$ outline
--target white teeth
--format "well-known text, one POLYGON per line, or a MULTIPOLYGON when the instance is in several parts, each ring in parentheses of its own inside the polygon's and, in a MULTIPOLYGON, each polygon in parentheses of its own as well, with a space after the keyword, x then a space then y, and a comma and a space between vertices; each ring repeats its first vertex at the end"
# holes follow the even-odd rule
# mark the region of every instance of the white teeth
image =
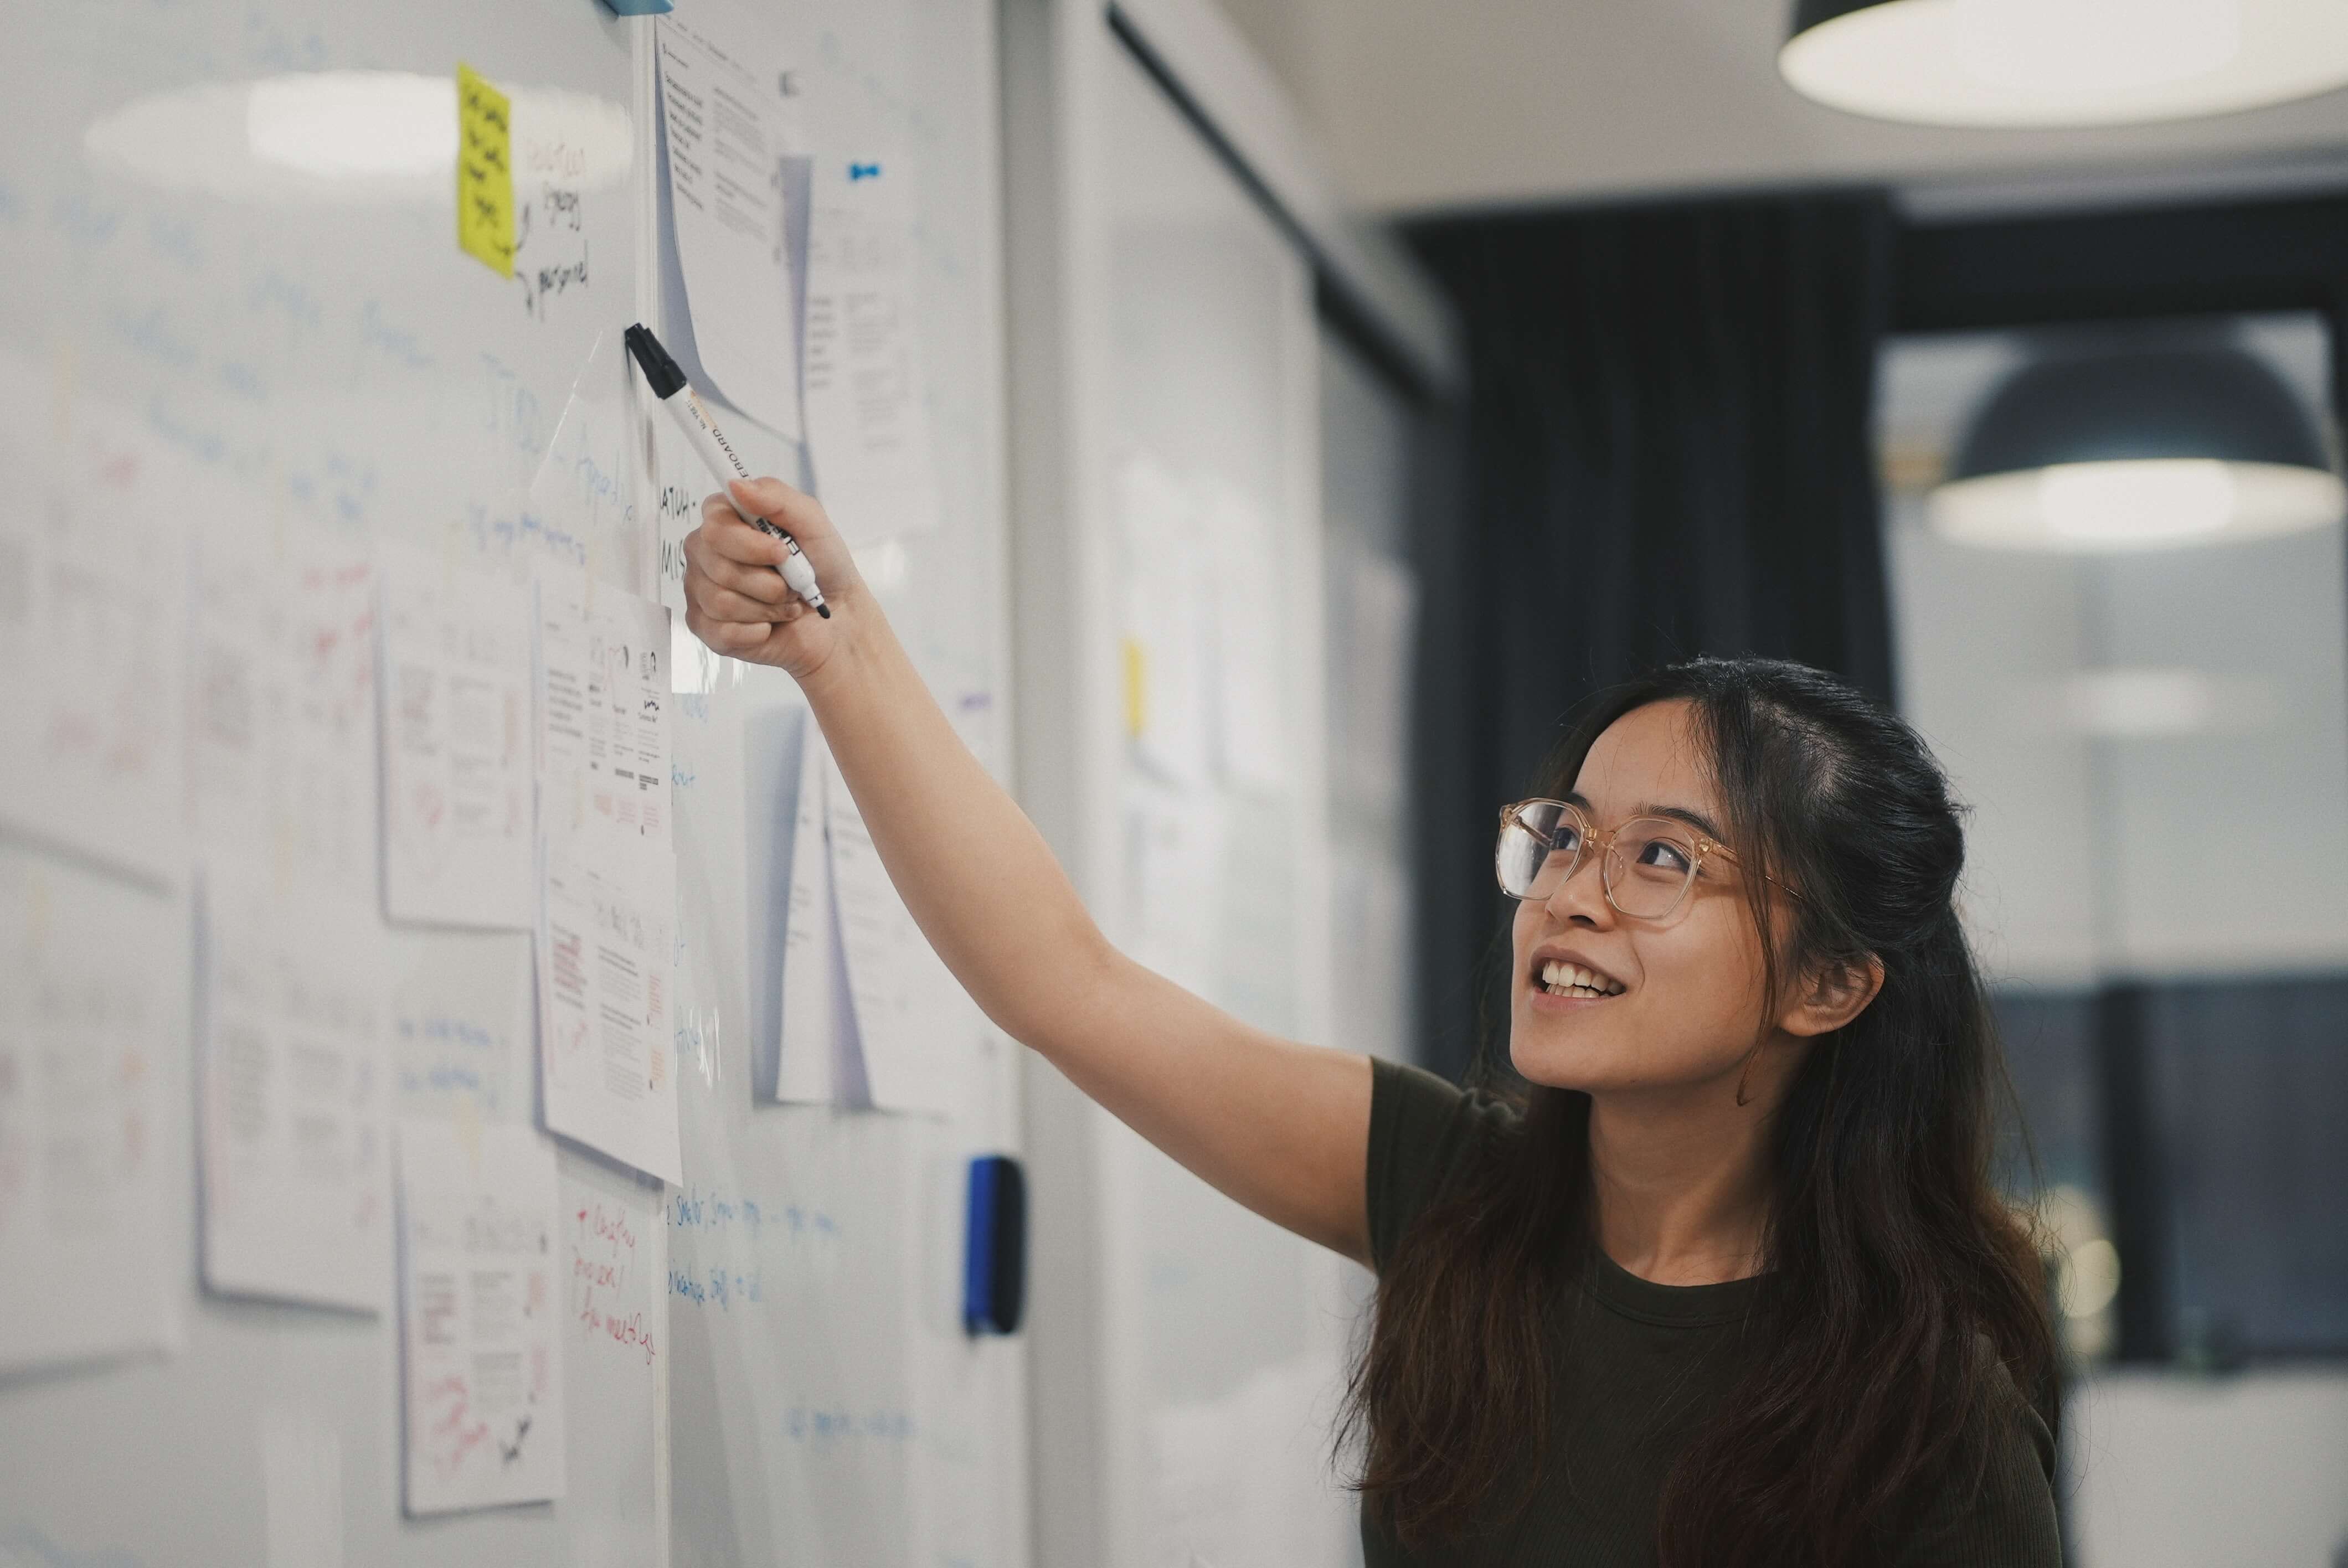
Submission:
POLYGON ((1624 988, 1595 972, 1581 967, 1555 960, 1547 960, 1541 967, 1539 979, 1544 989, 1553 994, 1585 994, 1594 996, 1610 996, 1619 994, 1624 988))

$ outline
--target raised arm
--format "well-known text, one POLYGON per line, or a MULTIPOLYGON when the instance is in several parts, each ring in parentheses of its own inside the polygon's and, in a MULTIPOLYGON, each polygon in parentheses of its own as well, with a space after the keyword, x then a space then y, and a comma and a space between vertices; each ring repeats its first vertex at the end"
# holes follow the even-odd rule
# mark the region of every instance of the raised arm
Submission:
POLYGON ((734 485, 740 504, 791 532, 815 569, 832 619, 813 616, 778 576, 782 542, 745 524, 720 496, 705 502, 702 525, 685 540, 687 626, 716 652, 785 668, 801 685, 893 882, 927 938, 988 1017, 1012 1037, 1040 1052, 1087 1094, 1196 1174, 1272 1221, 1362 1262, 1369 1256, 1365 1188, 1371 1079, 1366 1058, 1284 1040, 1248 1026, 1122 956, 1107 941, 1035 829, 963 745, 920 679, 818 502, 775 479, 734 485))

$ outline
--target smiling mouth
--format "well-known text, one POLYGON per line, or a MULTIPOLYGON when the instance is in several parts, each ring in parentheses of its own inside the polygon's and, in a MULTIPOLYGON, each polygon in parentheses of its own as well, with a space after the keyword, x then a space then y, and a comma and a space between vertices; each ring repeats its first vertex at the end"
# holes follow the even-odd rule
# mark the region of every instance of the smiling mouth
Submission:
POLYGON ((1533 978, 1536 987, 1550 996, 1596 999, 1621 994, 1625 989, 1621 983, 1597 972, 1570 964, 1551 960, 1542 964, 1533 978))

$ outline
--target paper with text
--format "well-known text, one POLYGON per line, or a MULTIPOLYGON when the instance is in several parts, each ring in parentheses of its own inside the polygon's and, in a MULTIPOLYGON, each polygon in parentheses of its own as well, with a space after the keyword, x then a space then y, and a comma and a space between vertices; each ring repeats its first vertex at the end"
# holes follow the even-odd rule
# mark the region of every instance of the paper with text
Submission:
POLYGON ((390 1215, 382 1022, 387 945, 374 912, 352 901, 290 892, 209 866, 202 882, 200 1083, 204 1279, 215 1291, 375 1311, 385 1304, 390 1215))
POLYGON ((1338 590, 1333 646, 1343 651, 1330 672, 1329 697, 1338 722, 1331 778, 1339 795, 1385 815, 1404 811, 1412 751, 1409 724, 1412 670, 1418 620, 1418 583, 1406 566, 1385 555, 1361 548, 1344 552, 1332 577, 1338 590))
POLYGON ((1153 773, 1175 784, 1202 783, 1210 772, 1208 672, 1211 665, 1213 610, 1197 508, 1188 491, 1154 457, 1134 453, 1119 464, 1117 478, 1118 535, 1122 546, 1121 601, 1128 739, 1138 760, 1153 773))
POLYGON ((365 540, 311 533, 256 530, 242 514, 205 518, 198 542, 189 686, 188 794, 197 843, 206 854, 315 887, 344 889, 372 899, 378 870, 376 585, 365 540))
POLYGON ((407 1512, 420 1515, 561 1498, 565 1491, 565 1429, 555 1155, 552 1146, 532 1127, 494 1123, 469 1132, 441 1122, 410 1121, 400 1124, 401 1304, 407 1512))
POLYGON ((1136 960, 1190 990, 1210 998, 1220 995, 1221 906, 1218 891, 1225 868, 1222 837, 1222 814, 1216 791, 1181 790, 1137 782, 1128 786, 1124 815, 1128 907, 1124 927, 1128 949, 1136 960))
POLYGON ((743 815, 742 665, 712 658, 714 666, 699 689, 676 692, 671 736, 671 771, 677 872, 677 928, 673 958, 672 1035, 682 1102, 695 1078, 705 1091, 730 1072, 729 1055, 746 1047, 746 1020, 753 1014, 743 979, 748 964, 742 920, 748 860, 743 815))
POLYGON ((859 161, 829 158, 816 159, 810 204, 808 271, 805 387, 808 431, 818 491, 828 513, 851 542, 860 544, 896 535, 930 531, 941 521, 941 504, 932 444, 927 389, 914 315, 911 199, 903 171, 895 159, 859 161))
POLYGON ((533 854, 529 589, 506 579, 465 570, 427 552, 393 545, 380 551, 384 874, 385 908, 392 919, 471 927, 529 928, 532 924, 533 854))
POLYGON ((780 973, 780 1038, 775 1098, 787 1102, 831 1103, 839 1098, 838 1062, 844 1050, 853 1050, 852 1017, 842 977, 826 821, 826 796, 832 766, 828 748, 811 719, 807 723, 799 753, 792 820, 789 876, 780 973))
POLYGON ((163 1122, 184 1056, 185 907, 180 898, 129 886, 12 844, 0 844, 0 1372, 172 1345, 177 1340, 180 1279, 170 1255, 168 1221, 181 1184, 162 1158, 163 1122))
POLYGON ((739 809, 731 818, 739 828, 739 862, 745 870, 738 945, 746 983, 747 1007, 744 1023, 751 1053, 753 1093, 765 1100, 776 1096, 780 1047, 783 974, 790 925, 789 907, 806 736, 814 728, 811 717, 794 692, 787 696, 770 687, 744 694, 733 706, 725 756, 731 765, 730 780, 738 780, 739 809))
POLYGON ((664 608, 567 572, 549 570, 540 581, 537 666, 542 863, 539 979, 541 1078, 546 1126, 667 1182, 682 1177, 670 1003, 675 906, 675 867, 671 818, 670 628, 664 608))
POLYGON ((529 1120, 532 1112, 534 1050, 534 944, 525 932, 403 929, 390 932, 391 972, 388 1041, 393 1085, 393 1114, 398 1118, 436 1117, 465 1122, 529 1120))
POLYGON ((1213 603, 1217 738, 1224 782, 1269 794, 1287 791, 1291 777, 1282 677, 1290 666, 1282 645, 1286 619, 1281 612, 1282 553, 1274 518, 1240 491, 1210 484, 1204 496, 1200 549, 1210 571, 1209 590, 1213 603))
POLYGON ((149 879, 175 880, 182 875, 184 653, 189 519, 234 501, 144 436, 142 419, 72 395, 68 367, 42 368, 13 354, 0 353, 0 465, 9 477, 10 498, 0 513, 0 820, 149 879), (138 574, 162 590, 146 595, 124 590, 124 530, 135 533, 138 574))
POLYGON ((826 822, 834 900, 860 1059, 872 1105, 880 1109, 938 1114, 950 1112, 968 1089, 968 1069, 983 1027, 981 1014, 927 942, 896 891, 835 764, 824 781, 826 822))
POLYGON ((694 349, 719 395, 752 418, 796 440, 802 431, 798 370, 799 364, 785 218, 783 160, 794 149, 796 115, 781 95, 788 73, 771 42, 773 28, 728 0, 713 0, 687 15, 665 15, 658 20, 660 93, 675 246, 695 330, 694 349))

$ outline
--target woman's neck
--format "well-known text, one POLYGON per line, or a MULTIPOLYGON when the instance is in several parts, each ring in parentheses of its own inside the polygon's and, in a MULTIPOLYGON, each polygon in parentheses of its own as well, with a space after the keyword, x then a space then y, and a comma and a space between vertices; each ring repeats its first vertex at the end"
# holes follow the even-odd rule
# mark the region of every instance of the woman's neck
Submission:
POLYGON ((1766 1120, 1746 1108, 1725 1116, 1711 1106, 1662 1105, 1639 1099, 1597 1096, 1591 1105, 1589 1140, 1598 1242, 1612 1260, 1632 1275, 1657 1284, 1688 1286, 1746 1278, 1760 1271, 1768 1204, 1766 1120))

